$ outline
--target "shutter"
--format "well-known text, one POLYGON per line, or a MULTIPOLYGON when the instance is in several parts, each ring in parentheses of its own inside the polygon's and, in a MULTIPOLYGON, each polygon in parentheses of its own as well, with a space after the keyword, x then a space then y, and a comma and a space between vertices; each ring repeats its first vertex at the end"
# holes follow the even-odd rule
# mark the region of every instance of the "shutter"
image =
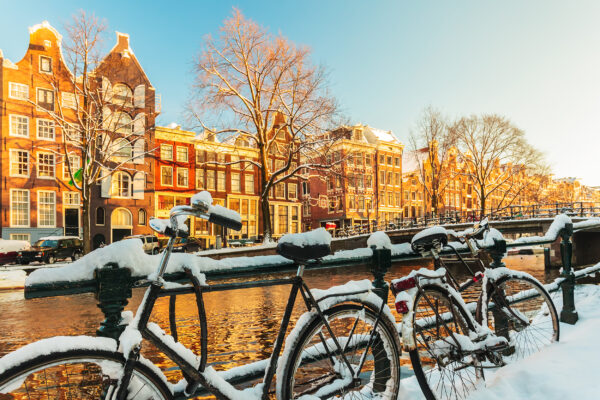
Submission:
POLYGON ((135 118, 133 124, 133 130, 134 134, 141 135, 145 134, 145 113, 140 113, 135 116, 135 118))
POLYGON ((138 140, 134 142, 133 151, 133 158, 134 156, 133 162, 136 164, 143 164, 144 162, 144 145, 145 143, 143 139, 138 139, 138 140))
POLYGON ((104 106, 102 110, 102 128, 106 130, 109 130, 111 126, 111 122, 112 116, 110 108, 108 106, 104 106))
POLYGON ((144 189, 145 180, 145 176, 144 172, 140 171, 134 175, 133 182, 133 198, 136 199, 144 199, 144 195, 145 187, 144 189))
POLYGON ((112 84, 110 82, 106 77, 102 77, 102 92, 104 96, 103 97, 104 102, 112 102, 113 92, 112 88, 112 84))
MULTIPOLYGON (((112 176, 107 177, 101 181, 101 197, 106 198, 110 198, 111 196, 110 197, 111 184, 112 176)), ((103 170, 102 173, 103 176, 108 173, 106 170, 103 170)))
POLYGON ((134 90, 134 106, 138 108, 144 108, 145 106, 145 85, 141 84, 143 85, 138 85, 134 90))

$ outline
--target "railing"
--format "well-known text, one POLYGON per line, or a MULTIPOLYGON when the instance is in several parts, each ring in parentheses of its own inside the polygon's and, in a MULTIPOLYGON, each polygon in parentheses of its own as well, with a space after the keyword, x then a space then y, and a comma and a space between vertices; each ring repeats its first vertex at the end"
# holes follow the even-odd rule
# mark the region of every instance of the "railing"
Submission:
MULTIPOLYGON (((97 332, 98 335, 118 339, 124 328, 121 324, 121 314, 130 297, 135 283, 146 276, 132 276, 129 269, 113 264, 107 264, 104 268, 96 270, 93 279, 74 282, 55 282, 25 286, 25 298, 35 298, 67 295, 77 293, 94 293, 105 318, 97 332)), ((572 247, 571 239, 574 233, 581 230, 600 228, 600 220, 561 224, 558 216, 544 237, 530 238, 525 242, 508 243, 504 240, 495 239, 484 247, 492 257, 491 268, 504 267, 503 258, 510 247, 550 244, 561 238, 562 273, 560 277, 547 287, 550 291, 563 290, 563 308, 560 314, 561 321, 573 324, 577 321, 578 317, 574 302, 574 286, 577 279, 600 272, 600 263, 580 271, 574 272, 571 265, 572 247)), ((386 274, 393 263, 397 262, 422 259, 420 255, 413 253, 409 243, 395 244, 389 249, 362 248, 342 251, 324 258, 321 263, 309 265, 306 269, 325 268, 341 268, 356 265, 370 265, 373 278, 373 284, 378 294, 386 301, 388 296, 388 286, 386 282, 386 274)), ((294 263, 281 257, 274 259, 272 255, 264 260, 270 260, 270 264, 257 262, 260 266, 240 265, 234 268, 218 268, 205 272, 208 279, 213 279, 260 275, 266 272, 281 272, 296 270, 294 263)), ((230 373, 236 378, 226 379, 232 383, 247 382, 261 375, 264 371, 265 359, 243 367, 244 373, 230 373)), ((176 273, 165 276, 166 280, 180 282, 189 281, 185 273, 176 273)), ((465 245, 458 248, 459 253, 467 254, 468 250, 465 245)), ((455 254, 452 251, 442 252, 442 256, 455 254)), ((259 262, 261 256, 252 258, 259 262)))

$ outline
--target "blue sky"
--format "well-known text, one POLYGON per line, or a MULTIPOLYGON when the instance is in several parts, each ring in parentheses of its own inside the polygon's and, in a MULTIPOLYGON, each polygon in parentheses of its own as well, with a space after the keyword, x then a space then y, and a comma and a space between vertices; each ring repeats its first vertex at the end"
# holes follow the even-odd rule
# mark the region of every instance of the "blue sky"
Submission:
POLYGON ((600 2, 592 1, 456 1, 401 2, 397 1, 178 1, 164 2, 106 1, 10 2, 4 0, 0 17, 0 47, 6 57, 16 62, 23 56, 28 42, 28 27, 47 19, 58 30, 80 8, 93 12, 108 22, 107 51, 115 43, 114 31, 129 33, 133 50, 162 98, 163 111, 158 121, 163 124, 182 120, 181 112, 188 96, 192 75, 192 60, 199 51, 205 34, 215 33, 234 5, 259 23, 313 49, 314 61, 326 65, 331 73, 331 88, 350 120, 392 130, 404 143, 424 107, 432 105, 451 118, 490 111, 506 116, 525 131, 530 141, 545 152, 557 176, 578 176, 588 185, 600 185, 600 28, 600 2))

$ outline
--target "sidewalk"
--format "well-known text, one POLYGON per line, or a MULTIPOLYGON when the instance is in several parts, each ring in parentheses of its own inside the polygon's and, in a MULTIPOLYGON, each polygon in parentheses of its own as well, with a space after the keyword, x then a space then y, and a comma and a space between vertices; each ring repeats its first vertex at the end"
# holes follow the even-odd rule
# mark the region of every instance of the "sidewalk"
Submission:
MULTIPOLYGON (((575 326, 560 323, 560 342, 515 364, 509 365, 493 372, 486 372, 485 386, 470 395, 469 400, 587 400, 600 399, 600 382, 598 368, 600 357, 600 286, 592 285, 581 285, 576 287, 575 297, 579 320, 575 326)), ((401 387, 398 399, 407 400, 423 399, 416 379, 412 377, 401 381, 401 387)), ((560 296, 554 296, 559 314, 562 307, 560 296)))

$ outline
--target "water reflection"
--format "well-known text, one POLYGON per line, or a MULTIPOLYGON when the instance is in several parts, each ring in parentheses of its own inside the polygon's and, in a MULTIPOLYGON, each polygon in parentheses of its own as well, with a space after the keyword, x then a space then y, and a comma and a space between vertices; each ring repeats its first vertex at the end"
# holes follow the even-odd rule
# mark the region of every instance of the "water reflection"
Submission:
MULTIPOLYGON (((266 358, 270 354, 289 294, 290 286, 276 286, 211 293, 205 295, 208 329, 209 363, 219 370, 266 358)), ((0 292, 0 356, 24 345, 42 338, 58 335, 94 335, 103 317, 92 294, 86 294, 52 298, 25 300, 21 291, 0 292)), ((176 308, 179 340, 199 355, 200 351, 198 316, 194 295, 178 296, 176 308)), ((324 288, 345 283, 350 280, 373 279, 367 266, 343 269, 326 269, 307 271, 305 277, 310 288, 324 288)), ((559 275, 557 270, 545 274, 543 266, 543 256, 539 255, 510 256, 506 261, 507 267, 525 271, 546 283, 559 275)), ((144 355, 163 369, 172 382, 181 378, 178 369, 158 351, 146 345, 144 355)), ((168 298, 161 298, 155 307, 151 320, 159 324, 165 331, 169 333, 168 310, 168 298)), ((387 275, 388 279, 402 276, 410 272, 413 266, 394 267, 387 275)), ((143 289, 136 289, 130 302, 126 308, 135 312, 143 294, 143 289)), ((306 308, 299 297, 292 316, 291 327, 306 308)), ((283 274, 262 275, 257 279, 280 278, 283 274)), ((388 301, 393 310, 393 300, 390 295, 388 301)))

